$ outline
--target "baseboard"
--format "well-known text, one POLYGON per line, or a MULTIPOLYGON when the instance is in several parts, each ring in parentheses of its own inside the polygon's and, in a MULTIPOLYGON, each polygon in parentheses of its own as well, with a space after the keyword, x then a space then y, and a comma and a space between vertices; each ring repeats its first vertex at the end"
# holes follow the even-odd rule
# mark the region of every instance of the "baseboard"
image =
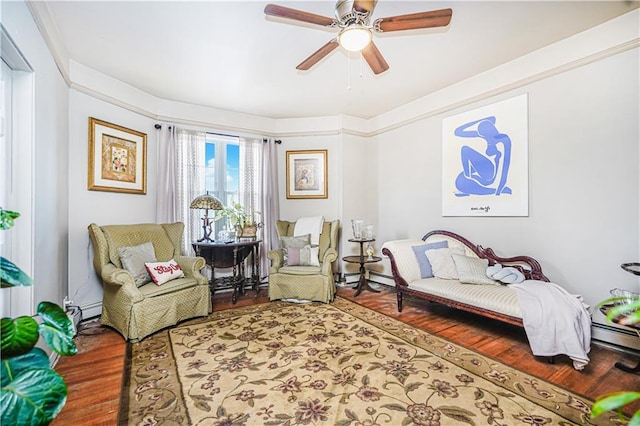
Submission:
MULTIPOLYGON (((392 277, 378 273, 374 271, 366 271, 366 275, 368 279, 368 282, 375 284, 380 284, 385 285, 391 287, 396 287, 392 277)), ((349 286, 353 285, 357 285, 360 275, 358 271, 354 273, 347 273, 343 274, 344 279, 345 279, 344 283, 349 286)))
POLYGON ((635 351, 636 356, 640 351, 640 336, 633 331, 598 323, 592 323, 592 338, 596 343, 601 342, 608 346, 611 346, 622 350, 629 349, 635 351))
POLYGON ((394 283, 393 277, 372 271, 370 271, 370 281, 376 283, 385 285, 391 287, 395 287, 395 281, 394 283))
POLYGON ((91 318, 98 317, 101 315, 102 309, 102 302, 95 302, 87 305, 79 306, 82 312, 82 316, 84 320, 91 318))

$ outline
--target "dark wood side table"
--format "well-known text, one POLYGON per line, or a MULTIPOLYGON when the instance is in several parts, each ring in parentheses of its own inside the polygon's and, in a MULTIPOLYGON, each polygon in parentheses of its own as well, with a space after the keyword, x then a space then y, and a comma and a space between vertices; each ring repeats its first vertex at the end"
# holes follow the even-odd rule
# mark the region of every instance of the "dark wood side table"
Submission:
POLYGON ((359 256, 355 255, 343 257, 343 261, 350 263, 355 263, 360 265, 359 271, 360 275, 356 289, 355 296, 358 296, 363 290, 367 290, 377 293, 380 291, 370 287, 366 278, 366 273, 365 264, 378 262, 382 260, 382 258, 377 256, 371 256, 371 257, 364 255, 364 244, 375 241, 375 239, 350 239, 347 241, 361 244, 360 245, 360 252, 359 256))
POLYGON ((259 292, 260 276, 259 247, 262 240, 242 240, 240 241, 202 243, 194 242, 192 245, 197 256, 202 256, 210 266, 212 270, 209 286, 212 295, 216 290, 233 288, 232 301, 235 305, 239 293, 244 295, 246 284, 250 284, 250 288, 259 292), (233 272, 232 277, 223 277, 215 278, 215 268, 232 268, 233 272), (245 273, 245 260, 252 254, 251 268, 249 277, 245 273))

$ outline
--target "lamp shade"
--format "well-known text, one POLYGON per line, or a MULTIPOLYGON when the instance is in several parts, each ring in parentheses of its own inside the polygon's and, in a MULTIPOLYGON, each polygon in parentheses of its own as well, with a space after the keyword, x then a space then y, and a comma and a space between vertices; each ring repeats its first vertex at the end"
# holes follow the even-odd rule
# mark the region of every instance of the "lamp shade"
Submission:
POLYGON ((338 40, 341 46, 349 51, 356 52, 361 50, 371 42, 372 36, 371 32, 369 29, 358 24, 354 24, 342 30, 338 36, 338 40))
POLYGON ((207 193, 208 194, 201 195, 197 197, 191 202, 190 207, 192 209, 203 209, 222 210, 223 208, 221 201, 214 196, 207 193))

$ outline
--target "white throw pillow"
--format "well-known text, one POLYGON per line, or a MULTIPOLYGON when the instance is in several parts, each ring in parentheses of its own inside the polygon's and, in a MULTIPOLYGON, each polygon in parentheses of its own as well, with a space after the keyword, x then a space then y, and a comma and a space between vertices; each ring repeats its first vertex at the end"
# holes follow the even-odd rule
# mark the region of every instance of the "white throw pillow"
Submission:
POLYGON ((154 283, 159 286, 171 280, 184 277, 184 272, 174 259, 167 262, 157 262, 145 263, 145 266, 154 283))
POLYGON ((118 251, 123 268, 130 272, 134 279, 137 287, 140 287, 145 284, 151 282, 151 278, 145 267, 145 262, 154 262, 157 260, 155 254, 154 248, 152 242, 147 242, 137 246, 125 247, 120 247, 118 251))
POLYGON ((283 253, 284 261, 287 266, 319 266, 319 247, 307 245, 301 248, 291 247, 282 249, 283 253))
POLYGON ((455 263, 460 283, 473 284, 478 284, 499 285, 499 283, 492 279, 486 276, 486 272, 488 265, 488 260, 475 257, 470 257, 453 253, 451 256, 455 263))
POLYGON ((457 247, 448 247, 450 248, 445 248, 426 250, 426 255, 432 267, 433 275, 438 278, 445 279, 458 279, 458 275, 456 266, 451 255, 454 254, 464 255, 464 249, 457 247))

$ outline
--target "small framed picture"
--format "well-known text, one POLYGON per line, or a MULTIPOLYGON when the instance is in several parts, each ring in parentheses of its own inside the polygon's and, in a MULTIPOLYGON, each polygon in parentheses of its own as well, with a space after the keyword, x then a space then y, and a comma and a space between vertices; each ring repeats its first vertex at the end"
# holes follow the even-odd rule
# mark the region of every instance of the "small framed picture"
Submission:
POLYGON ((288 199, 301 199, 328 198, 327 165, 327 150, 306 150, 302 151, 286 151, 286 190, 288 199))
POLYGON ((98 191, 120 192, 138 194, 146 194, 146 150, 147 134, 109 123, 89 116, 89 149, 88 172, 88 189, 98 191))

